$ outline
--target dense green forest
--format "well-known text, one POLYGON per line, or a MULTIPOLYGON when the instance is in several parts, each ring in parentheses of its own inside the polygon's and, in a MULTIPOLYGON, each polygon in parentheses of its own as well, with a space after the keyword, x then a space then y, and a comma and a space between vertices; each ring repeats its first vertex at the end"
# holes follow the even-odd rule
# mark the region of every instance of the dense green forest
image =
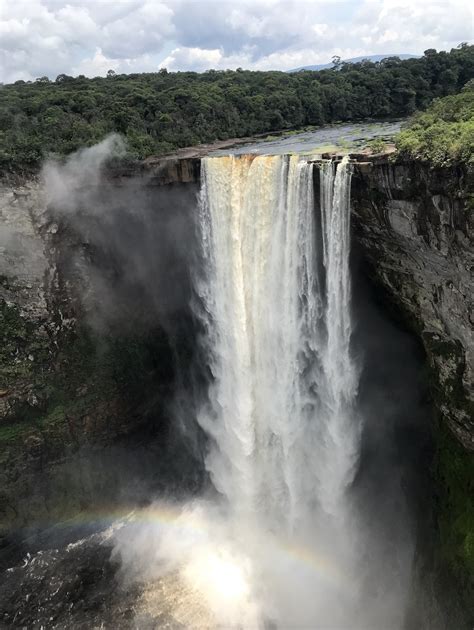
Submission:
POLYGON ((95 143, 114 130, 125 135, 132 155, 138 158, 204 142, 334 122, 375 118, 405 117, 427 107, 434 98, 457 93, 474 75, 474 46, 463 44, 449 52, 426 51, 423 57, 403 60, 394 57, 378 62, 344 63, 335 58, 333 68, 327 70, 298 72, 210 71, 200 74, 192 72, 168 73, 164 68, 157 73, 117 75, 110 71, 106 78, 72 77, 60 74, 53 82, 43 76, 32 82, 18 81, 14 84, 0 86, 0 166, 3 170, 19 166, 34 167, 49 153, 64 154, 95 143))
POLYGON ((467 163, 474 163, 474 80, 470 80, 464 87, 460 94, 448 96, 444 98, 435 100, 426 111, 415 114, 410 120, 407 126, 399 135, 396 142, 400 157, 406 157, 424 160, 439 165, 451 164, 460 162, 467 163))

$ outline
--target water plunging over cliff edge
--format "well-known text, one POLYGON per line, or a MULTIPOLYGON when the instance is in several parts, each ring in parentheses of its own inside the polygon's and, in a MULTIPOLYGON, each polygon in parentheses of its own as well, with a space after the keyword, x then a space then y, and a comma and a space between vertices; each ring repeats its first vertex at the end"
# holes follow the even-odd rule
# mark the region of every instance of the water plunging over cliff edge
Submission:
POLYGON ((354 574, 352 551, 356 536, 351 527, 346 495, 358 459, 359 423, 354 407, 359 375, 350 354, 351 335, 349 258, 350 164, 346 158, 337 167, 330 161, 321 166, 321 214, 317 218, 314 204, 313 165, 294 156, 204 158, 199 214, 204 270, 196 282, 200 314, 206 331, 205 343, 213 378, 207 403, 199 412, 198 421, 212 440, 206 462, 214 487, 222 494, 227 510, 226 518, 234 529, 233 538, 241 541, 254 560, 253 570, 263 572, 267 592, 258 595, 264 614, 284 624, 327 622, 338 617, 333 608, 344 608, 344 597, 354 597, 350 576, 354 574), (294 555, 309 566, 295 574, 294 555), (279 567, 282 547, 287 557, 279 567), (314 567, 321 586, 315 588, 314 567), (340 581, 346 582, 342 598, 340 581))
POLYGON ((316 510, 335 516, 343 507, 345 487, 350 483, 357 454, 359 430, 353 407, 357 386, 357 371, 350 355, 351 320, 350 313, 349 245, 350 165, 346 159, 336 168, 330 161, 321 168, 321 220, 316 221, 313 186, 313 165, 296 157, 275 157, 203 159, 203 179, 200 207, 200 220, 205 268, 204 280, 197 284, 203 307, 212 375, 209 405, 202 409, 198 420, 214 441, 206 463, 215 486, 226 497, 230 508, 240 518, 255 518, 290 534, 299 529, 316 510))
MULTIPOLYGON (((151 601, 187 628, 326 628, 399 630, 402 626, 412 547, 399 542, 407 532, 398 519, 391 520, 387 535, 377 516, 388 508, 380 503, 366 513, 364 499, 373 490, 360 457, 363 422, 359 409, 359 366, 352 354, 351 282, 349 264, 351 163, 346 159, 339 163, 306 161, 296 156, 228 156, 203 158, 198 213, 200 263, 194 269, 195 313, 201 322, 202 355, 211 376, 203 401, 196 410, 196 419, 208 437, 205 461, 212 486, 209 493, 184 505, 156 504, 142 516, 151 523, 118 534, 118 547, 125 572, 151 585, 151 601), (315 199, 314 177, 319 177, 320 200, 315 199)), ((396 493, 391 514, 404 512, 396 493)), ((383 466, 374 475, 385 478, 383 466)))

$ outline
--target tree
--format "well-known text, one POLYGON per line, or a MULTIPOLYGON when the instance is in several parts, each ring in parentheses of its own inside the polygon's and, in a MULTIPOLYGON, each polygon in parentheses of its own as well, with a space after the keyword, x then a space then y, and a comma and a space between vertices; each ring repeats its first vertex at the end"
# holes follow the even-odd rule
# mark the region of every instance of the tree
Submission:
POLYGON ((74 78, 68 75, 64 74, 59 74, 56 78, 56 83, 61 83, 70 82, 74 80, 74 78))
POLYGON ((341 68, 342 60, 341 62, 341 57, 337 55, 336 55, 332 57, 333 70, 338 70, 341 68))

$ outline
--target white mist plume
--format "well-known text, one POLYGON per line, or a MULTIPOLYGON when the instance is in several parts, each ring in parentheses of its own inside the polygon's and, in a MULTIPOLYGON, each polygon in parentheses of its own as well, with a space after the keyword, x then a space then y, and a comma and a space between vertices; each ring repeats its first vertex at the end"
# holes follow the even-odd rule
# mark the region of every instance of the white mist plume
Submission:
POLYGON ((192 215, 193 191, 171 190, 165 187, 148 187, 148 176, 138 169, 136 176, 111 177, 106 167, 116 158, 123 156, 126 149, 123 139, 118 134, 111 134, 95 146, 82 149, 62 159, 48 160, 41 171, 48 208, 46 217, 55 227, 50 233, 59 233, 62 266, 59 273, 69 274, 74 280, 67 285, 80 296, 90 325, 98 332, 109 331, 111 326, 123 332, 140 327, 152 328, 160 325, 172 327, 175 313, 187 310, 190 290, 188 261, 194 240, 192 215))
MULTIPOLYGON (((136 522, 132 516, 131 522, 117 533, 115 553, 119 555, 125 578, 153 584, 165 579, 167 584, 167 594, 164 599, 173 601, 170 613, 173 617, 185 615, 188 620, 186 628, 201 628, 203 612, 212 627, 233 628, 259 628, 260 615, 256 597, 256 588, 249 550, 242 550, 237 539, 231 540, 228 520, 216 504, 201 502, 195 502, 181 507, 162 503, 154 505, 138 513, 136 522)), ((159 603, 162 610, 168 606, 169 601, 163 601, 159 603)))
POLYGON ((124 156, 126 149, 124 141, 120 135, 114 133, 109 135, 99 143, 91 147, 81 149, 70 155, 64 160, 49 160, 43 165, 42 176, 45 186, 47 202, 58 210, 63 211, 71 211, 76 209, 78 202, 77 191, 81 189, 91 190, 100 183, 102 174, 101 170, 105 163, 113 157, 124 156))

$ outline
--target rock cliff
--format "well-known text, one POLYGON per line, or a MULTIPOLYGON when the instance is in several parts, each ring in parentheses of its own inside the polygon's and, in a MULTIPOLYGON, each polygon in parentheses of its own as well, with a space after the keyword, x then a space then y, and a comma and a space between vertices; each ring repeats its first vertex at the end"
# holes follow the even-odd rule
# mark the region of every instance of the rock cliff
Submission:
POLYGON ((353 220, 355 235, 371 268, 371 273, 388 296, 409 318, 413 328, 423 342, 435 381, 434 394, 436 404, 447 425, 467 450, 474 450, 474 311, 473 174, 462 168, 433 169, 426 165, 412 163, 404 164, 379 161, 372 164, 356 165, 353 180, 353 220))
POLYGON ((391 307, 397 317, 402 317, 424 346, 428 364, 430 389, 437 417, 432 429, 435 452, 431 467, 432 489, 419 525, 419 538, 416 567, 418 583, 413 592, 413 608, 419 616, 409 621, 408 628, 426 628, 471 627, 474 616, 474 547, 472 543, 474 528, 474 412, 473 397, 474 325, 473 173, 466 168, 433 168, 421 163, 396 163, 381 159, 369 164, 356 164, 354 169, 352 202, 354 235, 367 265, 367 275, 377 284, 386 307, 391 307), (432 614, 440 604, 443 611, 440 617, 432 614))
MULTIPOLYGON (((0 517, 5 526, 31 523, 39 509, 27 500, 30 492, 38 494, 41 515, 49 514, 44 492, 51 485, 50 462, 70 463, 72 455, 87 449, 111 447, 149 422, 143 406, 153 388, 162 393, 154 399, 154 415, 162 418, 175 375, 176 345, 184 357, 192 353, 192 336, 185 331, 189 293, 188 262, 191 255, 192 223, 201 159, 193 157, 148 160, 140 166, 105 171, 101 190, 90 191, 78 201, 79 222, 49 207, 39 178, 3 178, 0 187, 0 218, 3 228, 0 244, 1 365, 0 380, 0 459, 4 466, 0 483, 0 517), (160 234, 167 234, 168 249, 156 248, 160 234), (174 270, 163 278, 155 271, 161 267, 174 270), (137 373, 149 375, 141 384, 133 380, 137 373), (90 207, 102 207, 104 214, 88 213, 90 207), (43 484, 35 484, 37 471, 41 470, 43 484), (166 305, 160 296, 171 296, 166 305)), ((352 193, 354 235, 370 268, 368 273, 382 288, 385 300, 406 316, 425 348, 430 363, 436 404, 443 421, 465 450, 474 450, 473 392, 473 320, 472 175, 465 169, 430 169, 428 165, 394 163, 382 157, 369 163, 355 162, 352 193)))
POLYGON ((176 376, 176 365, 182 355, 190 356, 189 341, 188 290, 186 250, 190 235, 200 160, 170 160, 155 164, 150 162, 137 169, 117 169, 104 173, 101 185, 78 195, 73 210, 50 206, 40 177, 9 177, 0 182, 0 477, 0 547, 3 533, 36 523, 41 525, 72 516, 99 498, 102 503, 110 502, 128 486, 136 500, 138 487, 161 482, 164 459, 152 435, 170 433, 167 418, 176 376), (156 271, 161 267, 168 269, 166 276, 156 271))

